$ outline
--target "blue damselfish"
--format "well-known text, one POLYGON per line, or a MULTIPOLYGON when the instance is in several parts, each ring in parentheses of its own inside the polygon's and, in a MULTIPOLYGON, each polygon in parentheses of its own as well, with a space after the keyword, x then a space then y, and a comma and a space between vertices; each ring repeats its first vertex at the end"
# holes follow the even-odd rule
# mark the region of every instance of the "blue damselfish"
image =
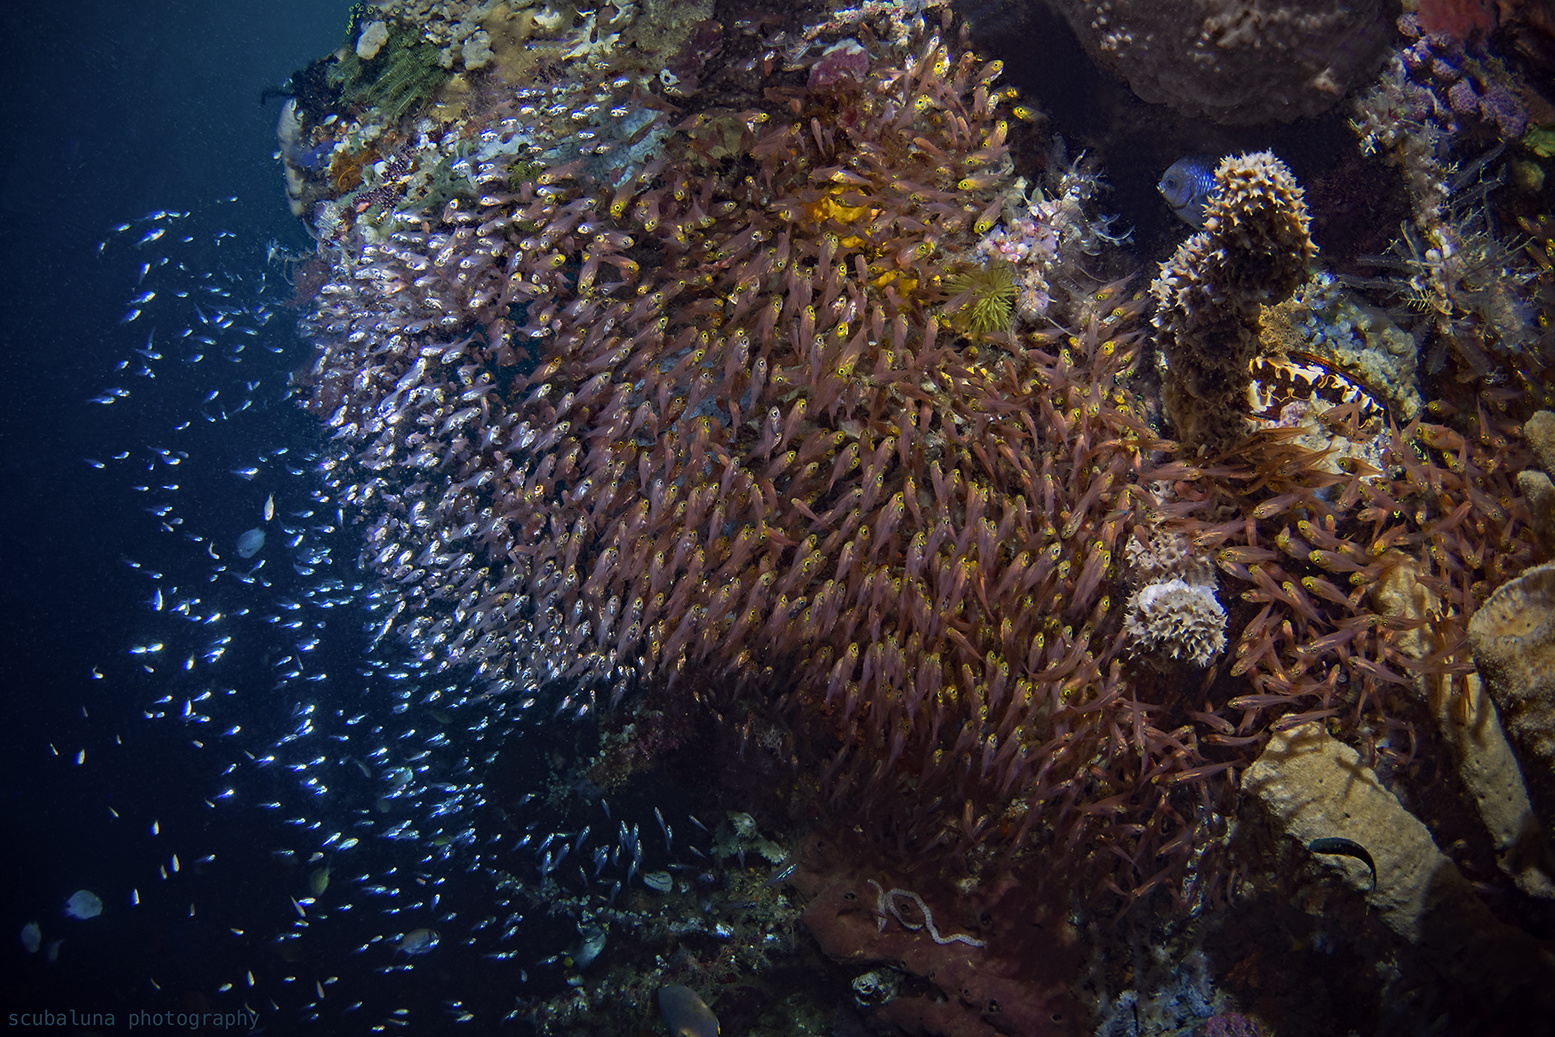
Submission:
POLYGON ((1197 228, 1203 228, 1206 205, 1215 192, 1215 170, 1219 160, 1206 156, 1187 156, 1172 164, 1158 182, 1158 189, 1176 214, 1185 221, 1197 228))

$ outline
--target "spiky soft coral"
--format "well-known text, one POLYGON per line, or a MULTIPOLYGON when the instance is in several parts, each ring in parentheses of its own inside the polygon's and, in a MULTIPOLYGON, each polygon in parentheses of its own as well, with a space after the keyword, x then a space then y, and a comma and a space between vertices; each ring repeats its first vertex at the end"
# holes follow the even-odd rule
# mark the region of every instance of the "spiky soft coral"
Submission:
POLYGON ((952 294, 952 299, 966 295, 966 301, 954 311, 952 319, 968 336, 980 337, 1010 329, 1012 321, 1012 309, 1016 294, 1014 270, 1008 262, 993 260, 984 266, 974 267, 945 279, 945 286, 952 294))

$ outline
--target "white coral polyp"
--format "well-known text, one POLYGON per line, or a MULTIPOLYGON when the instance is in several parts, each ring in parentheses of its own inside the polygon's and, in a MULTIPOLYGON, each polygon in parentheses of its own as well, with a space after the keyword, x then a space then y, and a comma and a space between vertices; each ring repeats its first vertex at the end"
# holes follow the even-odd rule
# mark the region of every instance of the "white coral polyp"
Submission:
POLYGON ((1200 666, 1205 665, 1224 648, 1226 613, 1215 598, 1213 585, 1188 582, 1177 578, 1146 583, 1129 598, 1125 628, 1133 643, 1145 651, 1178 660, 1186 660, 1200 666))

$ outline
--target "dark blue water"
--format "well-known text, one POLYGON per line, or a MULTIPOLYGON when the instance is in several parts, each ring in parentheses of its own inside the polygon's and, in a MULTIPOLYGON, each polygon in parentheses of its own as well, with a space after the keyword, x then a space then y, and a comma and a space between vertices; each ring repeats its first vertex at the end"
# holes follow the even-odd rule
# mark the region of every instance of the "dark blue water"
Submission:
MULTIPOLYGON (((257 604, 285 594, 301 577, 275 564, 270 588, 227 580, 196 589, 214 567, 184 532, 198 528, 225 547, 260 519, 265 496, 289 481, 299 498, 312 476, 280 474, 264 488, 231 473, 283 445, 305 451, 314 425, 286 396, 286 373, 307 357, 279 303, 287 288, 265 264, 265 242, 306 243, 287 209, 273 150, 277 104, 259 105, 261 90, 338 42, 347 3, 84 3, 57 9, 8 7, 0 19, 6 94, 0 324, 7 404, 3 411, 4 619, 3 870, 0 874, 0 1021, 14 1012, 113 1012, 117 1030, 136 1012, 234 1010, 244 998, 218 995, 219 984, 257 979, 249 1000, 271 1032, 285 1032, 315 979, 345 972, 348 949, 321 941, 299 965, 268 949, 305 881, 297 865, 274 858, 279 820, 207 805, 237 753, 197 725, 145 718, 158 696, 216 689, 236 703, 269 691, 275 642, 257 616, 199 625, 152 609, 154 567, 184 594, 240 608, 246 591, 257 604), (249 311, 207 347, 176 336, 223 306, 249 311), (183 627, 186 654, 154 661, 126 653, 183 627), (64 900, 79 887, 99 893, 103 916, 80 922, 62 915, 64 900), (184 523, 170 534, 147 509, 156 495, 177 501, 184 523), (232 637, 232 654, 219 665, 182 663, 222 635, 232 637), (34 920, 59 954, 26 954, 16 933, 34 920), (126 324, 127 300, 154 287, 160 296, 126 324), (206 410, 234 416, 208 423, 198 413, 212 390, 220 394, 206 410), (110 405, 87 402, 111 387, 129 392, 110 405), (165 236, 137 248, 135 242, 160 226, 165 236), (270 994, 294 1013, 286 1019, 270 1007, 270 994), (146 220, 157 210, 190 215, 146 220)), ((255 702, 207 712, 274 725, 288 718, 255 702)))

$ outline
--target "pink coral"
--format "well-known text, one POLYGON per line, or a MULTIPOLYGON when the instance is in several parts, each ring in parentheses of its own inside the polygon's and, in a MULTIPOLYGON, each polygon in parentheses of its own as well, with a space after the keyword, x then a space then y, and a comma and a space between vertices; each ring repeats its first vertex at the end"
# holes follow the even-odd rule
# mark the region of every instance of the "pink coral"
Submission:
POLYGON ((820 58, 810 69, 807 87, 814 89, 830 86, 843 79, 863 80, 869 68, 869 58, 863 47, 855 39, 847 38, 828 46, 820 58))
POLYGON ((1416 13, 1422 28, 1429 34, 1443 34, 1463 40, 1475 32, 1487 33, 1494 29, 1496 24, 1495 2, 1489 0, 1419 0, 1416 13))

